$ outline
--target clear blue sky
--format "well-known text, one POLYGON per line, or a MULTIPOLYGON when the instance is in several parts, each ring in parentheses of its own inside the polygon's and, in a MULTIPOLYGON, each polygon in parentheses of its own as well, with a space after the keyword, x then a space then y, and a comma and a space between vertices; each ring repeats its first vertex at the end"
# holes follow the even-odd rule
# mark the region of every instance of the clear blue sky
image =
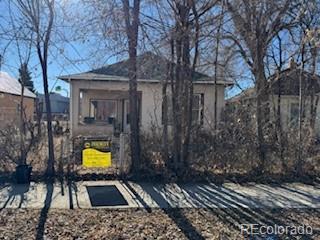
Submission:
MULTIPOLYGON (((86 44, 84 41, 68 39, 68 41, 63 41, 57 32, 62 30, 60 29, 55 29, 53 36, 53 40, 50 46, 48 64, 49 90, 54 90, 55 86, 59 85, 68 90, 69 90, 68 84, 56 78, 61 75, 83 72, 102 65, 112 63, 116 61, 116 58, 112 57, 108 58, 107 53, 105 58, 87 60, 92 52, 91 50, 95 43, 86 44)), ((15 41, 11 41, 8 47, 9 40, 0 37, 0 54, 2 55, 1 70, 7 72, 13 77, 18 78, 19 75, 18 70, 21 63, 17 50, 17 44, 15 41)), ((38 92, 43 93, 42 75, 41 68, 35 49, 33 47, 28 66, 31 73, 35 88, 38 92)), ((8 2, 0 0, 0 9, 3 10, 0 14, 0 26, 6 29, 10 26, 10 18, 8 11, 8 2)), ((56 5, 61 9, 65 7, 70 9, 76 5, 79 2, 74 0, 57 0, 56 5)), ((14 14, 18 14, 18 10, 14 9, 15 5, 11 5, 11 8, 14 14)), ((21 44, 20 47, 23 56, 24 55, 25 45, 21 44)), ((68 23, 59 23, 56 25, 60 28, 63 24, 68 27, 68 23)), ((66 37, 68 34, 68 29, 66 27, 63 31, 66 37)), ((61 94, 66 95, 66 92, 62 90, 61 94)), ((74 10, 79 11, 79 8, 74 10)))

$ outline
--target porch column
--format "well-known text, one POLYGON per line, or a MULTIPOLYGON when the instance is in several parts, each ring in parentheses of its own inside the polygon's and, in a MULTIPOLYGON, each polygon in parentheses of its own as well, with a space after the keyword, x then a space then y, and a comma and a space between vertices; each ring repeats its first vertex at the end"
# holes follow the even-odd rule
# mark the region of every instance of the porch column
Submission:
POLYGON ((70 125, 72 138, 76 134, 78 126, 79 112, 79 102, 80 94, 79 87, 73 83, 71 81, 70 84, 70 120, 71 124, 70 125))

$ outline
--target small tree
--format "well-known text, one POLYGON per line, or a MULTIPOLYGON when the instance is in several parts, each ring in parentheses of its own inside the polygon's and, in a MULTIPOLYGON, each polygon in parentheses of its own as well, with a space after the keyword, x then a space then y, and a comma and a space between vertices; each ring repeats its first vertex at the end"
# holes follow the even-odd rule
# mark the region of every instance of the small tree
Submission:
POLYGON ((26 153, 25 142, 26 133, 25 128, 26 120, 25 116, 24 97, 25 84, 29 79, 30 76, 27 70, 27 63, 23 63, 22 65, 21 63, 21 67, 19 70, 19 81, 21 85, 20 107, 20 155, 20 160, 19 164, 24 165, 26 164, 27 152, 26 153))
POLYGON ((54 21, 55 11, 54 13, 55 0, 34 0, 30 1, 22 0, 17 0, 17 5, 23 18, 23 20, 27 27, 31 30, 34 35, 34 39, 30 39, 34 45, 36 49, 39 61, 41 66, 44 90, 46 108, 47 112, 47 124, 48 146, 47 176, 51 178, 54 174, 54 148, 52 128, 52 121, 51 106, 49 97, 48 80, 48 58, 49 48, 51 37, 54 21))
MULTIPOLYGON (((31 120, 26 117, 26 110, 24 102, 25 88, 25 82, 30 78, 26 77, 29 75, 25 71, 27 68, 27 63, 22 63, 25 67, 19 71, 19 82, 21 83, 21 87, 19 107, 19 127, 16 126, 15 123, 9 124, 4 128, 0 130, 0 136, 1 142, 0 154, 5 160, 9 160, 13 162, 18 165, 26 165, 28 155, 33 148, 39 143, 40 136, 40 132, 35 130, 36 125, 31 120), (19 146, 19 148, 13 147, 15 146, 19 146)), ((20 58, 21 61, 21 55, 20 58)))
POLYGON ((22 63, 19 69, 19 82, 25 86, 28 89, 32 92, 35 93, 34 84, 31 77, 31 73, 29 71, 27 63, 22 63), (23 83, 22 81, 23 79, 23 83))

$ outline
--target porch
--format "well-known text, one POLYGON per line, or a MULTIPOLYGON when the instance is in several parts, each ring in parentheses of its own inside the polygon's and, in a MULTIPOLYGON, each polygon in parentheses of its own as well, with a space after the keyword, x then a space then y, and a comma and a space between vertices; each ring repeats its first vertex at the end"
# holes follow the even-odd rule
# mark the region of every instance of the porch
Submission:
MULTIPOLYGON (((72 132, 73 136, 111 136, 117 133, 125 132, 129 132, 129 93, 125 90, 115 90, 83 89, 79 89, 77 97, 73 97, 71 101, 72 132)), ((141 100, 141 93, 139 93, 140 98, 141 100)))

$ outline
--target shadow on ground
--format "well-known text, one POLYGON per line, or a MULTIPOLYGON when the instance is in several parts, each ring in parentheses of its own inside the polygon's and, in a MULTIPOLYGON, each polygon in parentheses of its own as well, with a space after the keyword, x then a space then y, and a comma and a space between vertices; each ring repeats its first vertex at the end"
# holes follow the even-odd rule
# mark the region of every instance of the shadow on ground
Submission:
POLYGON ((53 193, 53 181, 49 181, 46 185, 47 193, 46 191, 46 196, 42 210, 41 210, 38 222, 36 237, 36 240, 40 240, 44 239, 45 225, 48 217, 48 213, 51 205, 53 193))
MULTIPOLYGON (((296 195, 297 198, 304 197, 315 203, 319 203, 319 199, 304 191, 293 189, 287 186, 272 192, 272 187, 262 185, 256 186, 267 195, 267 201, 270 200, 280 199, 283 206, 290 201, 292 205, 301 207, 301 209, 293 209, 273 208, 252 197, 245 195, 234 190, 220 185, 209 184, 207 185, 199 185, 191 188, 184 185, 176 185, 174 190, 166 185, 160 185, 154 186, 146 184, 139 184, 144 193, 148 194, 151 199, 155 203, 169 216, 188 239, 204 239, 201 230, 202 226, 191 221, 185 210, 197 207, 199 210, 200 221, 204 223, 211 220, 206 218, 205 214, 201 214, 202 210, 208 211, 222 222, 231 228, 236 231, 241 232, 241 225, 246 224, 256 224, 259 226, 299 226, 304 224, 300 219, 281 216, 281 211, 291 212, 300 211, 304 211, 314 214, 319 214, 318 209, 307 209, 308 205, 304 205, 301 201, 297 202, 289 197, 288 191, 296 195), (183 205, 187 208, 178 208, 183 205)), ((267 235, 258 235, 250 236, 250 239, 284 239, 289 237, 289 239, 315 239, 316 236, 320 236, 320 229, 313 229, 313 236, 308 235, 298 236, 289 232, 288 235, 277 235, 273 234, 267 235)))
MULTIPOLYGON (((17 197, 19 197, 19 201, 18 208, 21 208, 25 200, 26 202, 26 198, 25 194, 29 191, 30 185, 31 184, 11 184, 8 191, 8 195, 7 199, 1 207, 0 211, 5 208, 9 205, 13 203, 17 197)), ((4 185, 4 186, 0 188, 2 189, 9 186, 10 185, 4 185)))

